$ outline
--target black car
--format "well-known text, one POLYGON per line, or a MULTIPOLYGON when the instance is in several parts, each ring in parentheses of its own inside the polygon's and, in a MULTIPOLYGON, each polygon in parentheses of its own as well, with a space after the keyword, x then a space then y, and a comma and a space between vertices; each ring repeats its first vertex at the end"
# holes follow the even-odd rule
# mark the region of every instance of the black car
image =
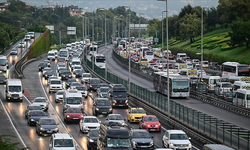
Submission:
POLYGON ((40 62, 38 66, 39 71, 42 72, 42 70, 46 67, 48 67, 47 63, 43 62, 40 62))
POLYGON ((209 68, 215 70, 219 70, 219 64, 216 62, 210 62, 209 64, 209 68))
POLYGON ((43 118, 47 116, 43 110, 34 110, 28 113, 28 118, 27 116, 28 122, 27 120, 28 124, 29 125, 36 125, 37 121, 41 118, 43 118))
POLYGON ((93 113, 96 117, 98 114, 103 114, 107 115, 108 114, 112 114, 113 111, 112 108, 110 101, 108 98, 95 98, 92 109, 93 109, 93 113))
POLYGON ((54 73, 51 69, 51 71, 47 71, 44 73, 44 77, 46 81, 49 77, 50 77, 54 75, 54 73))
POLYGON ((6 84, 6 78, 4 74, 0 74, 0 84, 6 84))
POLYGON ((72 73, 74 73, 76 78, 81 78, 83 73, 85 72, 81 69, 77 69, 73 71, 75 72, 72 73))
POLYGON ((147 149, 147 150, 149 149, 153 150, 154 148, 154 143, 152 138, 147 130, 141 129, 132 129, 131 132, 131 142, 134 150, 135 149, 147 149))
POLYGON ((28 105, 26 110, 25 111, 25 118, 27 118, 29 113, 34 110, 42 110, 42 106, 41 108, 40 104, 32 104, 28 105))
POLYGON ((66 83, 66 88, 69 88, 72 82, 77 82, 75 78, 71 78, 67 80, 66 83))
POLYGON ((87 135, 87 144, 88 150, 91 150, 92 148, 95 149, 97 148, 97 141, 99 129, 91 129, 87 135))
POLYGON ((65 68, 61 68, 56 71, 58 71, 58 75, 61 76, 61 73, 65 71, 69 71, 68 70, 65 66, 65 68))
POLYGON ((61 79, 64 80, 69 80, 67 79, 72 78, 72 75, 70 71, 64 71, 62 72, 61 73, 61 79))
POLYGON ((40 118, 37 123, 36 126, 36 133, 39 135, 45 134, 49 134, 58 133, 59 132, 58 125, 54 119, 52 118, 40 118))
POLYGON ((88 91, 94 90, 95 91, 96 91, 100 83, 100 79, 98 78, 93 78, 89 79, 89 82, 87 83, 87 87, 88 91))

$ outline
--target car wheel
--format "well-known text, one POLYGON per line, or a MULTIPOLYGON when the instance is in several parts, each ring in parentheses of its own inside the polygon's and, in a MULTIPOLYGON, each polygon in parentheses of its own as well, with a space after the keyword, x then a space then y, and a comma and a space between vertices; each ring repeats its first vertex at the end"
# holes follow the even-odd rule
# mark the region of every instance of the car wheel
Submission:
POLYGON ((141 129, 140 125, 139 124, 139 129, 141 129))
POLYGON ((130 122, 129 118, 127 118, 127 122, 130 122))
POLYGON ((163 140, 162 142, 162 147, 165 147, 163 140))
POLYGON ((28 120, 28 125, 31 126, 30 120, 29 122, 28 120))

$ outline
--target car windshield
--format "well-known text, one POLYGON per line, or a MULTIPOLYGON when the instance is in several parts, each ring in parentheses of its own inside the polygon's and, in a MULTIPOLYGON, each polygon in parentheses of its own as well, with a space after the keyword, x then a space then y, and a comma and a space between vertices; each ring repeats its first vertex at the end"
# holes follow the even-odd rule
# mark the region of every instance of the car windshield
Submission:
POLYGON ((54 142, 54 147, 74 147, 73 140, 71 139, 55 139, 54 142))
POLYGON ((188 140, 188 138, 186 134, 170 134, 170 139, 173 140, 188 140))
POLYGON ((222 84, 222 87, 225 88, 231 88, 232 87, 231 84, 222 84))
POLYGON ((127 93, 124 91, 120 91, 122 92, 113 92, 114 97, 119 98, 127 97, 127 93))
POLYGON ((108 92, 110 90, 107 88, 100 88, 100 92, 108 92))
POLYGON ((61 81, 59 80, 54 81, 52 80, 50 84, 61 84, 61 81))
POLYGON ((86 88, 85 87, 77 86, 76 89, 82 91, 86 91, 86 88))
POLYGON ((76 66, 72 68, 77 69, 79 69, 80 71, 81 67, 80 66, 76 66))
POLYGON ((41 107, 39 106, 30 106, 29 105, 28 110, 41 110, 41 107))
POLYGON ((34 99, 34 102, 46 102, 46 100, 41 98, 37 99, 34 99))
POLYGON ((81 113, 81 110, 79 109, 68 109, 68 113, 81 113))
POLYGON ((58 58, 58 62, 64 62, 65 60, 65 58, 58 58))
POLYGON ((71 97, 67 98, 67 103, 70 104, 82 104, 82 97, 71 97))
POLYGON ((150 138, 150 134, 147 132, 133 132, 133 136, 132 134, 133 138, 150 138))
POLYGON ((91 77, 91 74, 84 74, 81 76, 86 78, 88 77, 91 77))
POLYGON ((100 80, 96 79, 92 80, 90 80, 90 83, 93 84, 99 84, 100 82, 100 80))
POLYGON ((12 92, 21 92, 21 86, 9 86, 9 91, 12 92))
POLYGON ((155 117, 144 117, 144 121, 157 121, 159 120, 155 117))
POLYGON ((43 125, 56 125, 56 123, 54 119, 42 119, 40 124, 43 125))
POLYGON ((63 95, 64 93, 64 91, 59 91, 58 90, 57 95, 63 95))
POLYGON ((122 116, 120 115, 110 115, 109 118, 109 120, 123 120, 122 116))
POLYGON ((70 85, 75 86, 80 86, 82 84, 78 82, 74 82, 70 85))
POLYGON ((99 131, 97 130, 90 130, 89 135, 91 137, 98 137, 98 135, 99 131))
POLYGON ((76 82, 76 79, 68 79, 68 82, 76 82))
POLYGON ((67 71, 61 73, 64 75, 71 75, 71 72, 67 71))
POLYGON ((102 106, 110 106, 110 104, 109 100, 97 100, 96 104, 97 102, 97 105, 102 106))
POLYGON ((107 147, 114 148, 127 148, 131 147, 131 143, 129 138, 122 139, 118 138, 107 138, 107 147))
POLYGON ((32 111, 31 114, 31 116, 45 116, 45 113, 42 111, 32 111))
POLYGON ((98 123, 98 122, 97 118, 85 118, 84 121, 86 123, 98 123))
POLYGON ((147 113, 142 109, 132 109, 132 113, 147 113))
POLYGON ((56 54, 52 53, 48 53, 48 56, 54 56, 56 54))

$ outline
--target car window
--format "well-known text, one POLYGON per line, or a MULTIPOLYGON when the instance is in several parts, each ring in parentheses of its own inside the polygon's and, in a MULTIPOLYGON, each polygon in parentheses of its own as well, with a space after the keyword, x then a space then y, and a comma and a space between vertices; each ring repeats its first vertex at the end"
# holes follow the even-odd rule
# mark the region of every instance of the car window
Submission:
POLYGON ((55 120, 51 119, 42 119, 40 123, 42 125, 56 125, 56 124, 55 120))
POLYGON ((44 99, 35 99, 34 102, 46 102, 46 100, 44 99))
POLYGON ((188 140, 188 138, 186 134, 171 134, 170 137, 171 140, 188 140))
POLYGON ((85 118, 84 121, 86 123, 98 123, 98 122, 97 118, 85 118))
POLYGON ((133 132, 133 136, 132 134, 133 138, 150 138, 150 136, 148 132, 133 132))
POLYGON ((159 120, 155 117, 146 117, 145 116, 144 121, 157 121, 159 120))

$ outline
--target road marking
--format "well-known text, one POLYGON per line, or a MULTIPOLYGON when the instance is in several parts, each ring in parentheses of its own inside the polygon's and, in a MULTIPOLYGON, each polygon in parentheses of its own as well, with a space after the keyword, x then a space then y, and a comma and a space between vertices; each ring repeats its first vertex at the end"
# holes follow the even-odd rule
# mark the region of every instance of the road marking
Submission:
POLYGON ((27 146, 24 142, 22 138, 14 125, 12 121, 10 116, 9 115, 9 114, 4 105, 1 99, 0 98, 1 105, 2 105, 7 116, 10 121, 10 122, 18 137, 22 143, 24 147, 28 147, 27 146))

